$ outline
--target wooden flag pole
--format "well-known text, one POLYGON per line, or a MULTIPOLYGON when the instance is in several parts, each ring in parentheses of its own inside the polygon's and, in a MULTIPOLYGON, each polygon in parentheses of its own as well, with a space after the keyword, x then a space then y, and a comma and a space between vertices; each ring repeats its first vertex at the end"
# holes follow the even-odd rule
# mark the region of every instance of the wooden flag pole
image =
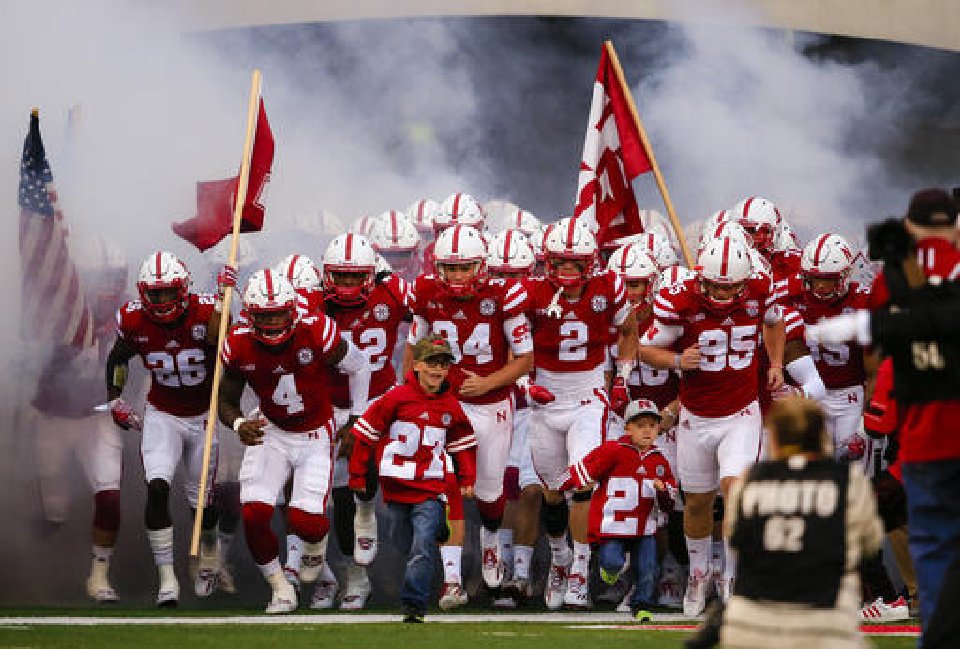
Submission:
MULTIPOLYGON (((198 499, 191 541, 190 555, 198 557, 203 514, 209 477, 209 467, 213 435, 217 425, 218 413, 218 394, 222 370, 222 362, 220 353, 229 323, 233 293, 232 287, 227 287, 224 291, 220 323, 217 341, 215 365, 212 382, 210 402, 205 434, 201 473, 198 485, 198 499)), ((261 85, 261 72, 255 69, 252 74, 249 98, 246 130, 241 167, 236 195, 228 264, 235 267, 242 214, 248 187, 251 163, 251 156, 258 116, 261 85)))
POLYGON ((691 268, 695 264, 686 241, 685 235, 675 211, 667 188, 641 120, 618 57, 611 40, 606 40, 603 45, 612 63, 615 73, 624 93, 631 113, 640 136, 643 147, 651 163, 653 173, 673 227, 680 243, 685 262, 691 268))

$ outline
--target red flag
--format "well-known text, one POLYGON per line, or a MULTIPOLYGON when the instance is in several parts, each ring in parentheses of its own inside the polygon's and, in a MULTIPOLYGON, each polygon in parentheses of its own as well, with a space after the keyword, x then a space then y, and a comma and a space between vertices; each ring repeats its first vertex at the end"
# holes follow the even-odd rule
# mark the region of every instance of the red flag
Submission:
MULTIPOLYGON (((197 182, 197 216, 182 222, 173 224, 172 229, 179 236, 193 244, 202 252, 215 245, 232 231, 234 210, 239 179, 238 175, 221 180, 197 182)), ((247 193, 243 208, 240 232, 260 231, 263 226, 265 210, 261 200, 269 179, 274 155, 275 143, 267 118, 263 101, 261 97, 251 156, 251 166, 247 193)))
POLYGON ((630 111, 626 95, 627 91, 619 81, 605 47, 603 47, 595 84, 578 178, 578 185, 574 215, 588 220, 600 243, 643 231, 638 208, 631 181, 640 175, 652 170, 652 163, 643 145, 639 131, 630 111))

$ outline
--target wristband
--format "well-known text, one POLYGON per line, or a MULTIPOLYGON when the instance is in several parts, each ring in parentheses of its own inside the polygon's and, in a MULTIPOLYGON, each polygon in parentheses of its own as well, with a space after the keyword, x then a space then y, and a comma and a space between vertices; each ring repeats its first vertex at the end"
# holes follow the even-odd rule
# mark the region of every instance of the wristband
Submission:
POLYGON ((247 421, 245 417, 237 417, 234 421, 232 426, 233 430, 239 434, 239 429, 241 425, 247 421))

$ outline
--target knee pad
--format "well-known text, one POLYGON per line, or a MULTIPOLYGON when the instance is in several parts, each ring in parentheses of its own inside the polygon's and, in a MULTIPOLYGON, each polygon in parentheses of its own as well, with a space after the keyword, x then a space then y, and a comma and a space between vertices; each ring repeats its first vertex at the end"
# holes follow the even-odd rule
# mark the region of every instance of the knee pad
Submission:
POLYGON ((145 523, 148 530, 155 530, 164 529, 173 525, 170 517, 168 504, 170 485, 164 480, 156 477, 147 484, 147 499, 145 515, 145 523))
POLYGON ((330 524, 328 518, 322 514, 315 514, 306 512, 298 508, 288 507, 287 517, 290 530, 306 542, 311 543, 316 543, 321 541, 326 535, 329 530, 330 524))
POLYGON ((481 520, 482 525, 489 531, 496 531, 500 526, 502 520, 505 507, 505 497, 502 493, 499 498, 493 502, 489 502, 477 499, 476 504, 481 520))
POLYGON ((119 490, 106 490, 97 492, 94 496, 94 516, 93 525, 96 529, 109 532, 116 532, 119 527, 121 515, 120 498, 120 494, 119 490))
POLYGON ((581 491, 577 491, 572 494, 572 500, 575 502, 588 502, 592 499, 593 491, 591 490, 583 490, 581 491))
POLYGON ((564 533, 568 526, 568 521, 569 513, 567 504, 565 500, 552 504, 544 498, 541 510, 541 518, 545 529, 548 534, 553 537, 557 537, 564 533))
POLYGON ((261 502, 250 502, 242 505, 241 509, 245 535, 251 554, 258 565, 265 565, 278 556, 279 552, 278 541, 270 526, 274 510, 274 506, 261 502))

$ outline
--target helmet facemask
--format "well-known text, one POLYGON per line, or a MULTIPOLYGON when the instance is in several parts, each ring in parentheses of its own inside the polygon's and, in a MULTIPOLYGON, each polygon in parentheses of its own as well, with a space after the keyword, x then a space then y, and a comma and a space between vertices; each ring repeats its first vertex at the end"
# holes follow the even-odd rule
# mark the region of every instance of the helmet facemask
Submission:
POLYGON ((464 298, 472 297, 476 292, 485 272, 485 263, 481 260, 468 260, 448 262, 437 260, 435 264, 438 276, 446 290, 455 297, 464 298))
POLYGON ((595 254, 588 255, 582 254, 561 254, 547 252, 546 275, 557 287, 570 288, 578 288, 584 285, 592 275, 595 262, 595 254))
POLYGON ((375 268, 348 266, 341 267, 326 265, 324 272, 324 287, 327 297, 340 304, 346 306, 359 304, 366 300, 373 288, 375 275, 375 268))
POLYGON ((268 345, 278 345, 287 341, 292 335, 296 317, 295 305, 288 304, 284 306, 264 308, 246 306, 245 313, 250 323, 254 338, 268 345))
POLYGON ((169 323, 175 321, 186 311, 189 295, 186 282, 181 279, 176 279, 170 282, 138 282, 138 289, 145 311, 152 320, 162 323, 169 323))

